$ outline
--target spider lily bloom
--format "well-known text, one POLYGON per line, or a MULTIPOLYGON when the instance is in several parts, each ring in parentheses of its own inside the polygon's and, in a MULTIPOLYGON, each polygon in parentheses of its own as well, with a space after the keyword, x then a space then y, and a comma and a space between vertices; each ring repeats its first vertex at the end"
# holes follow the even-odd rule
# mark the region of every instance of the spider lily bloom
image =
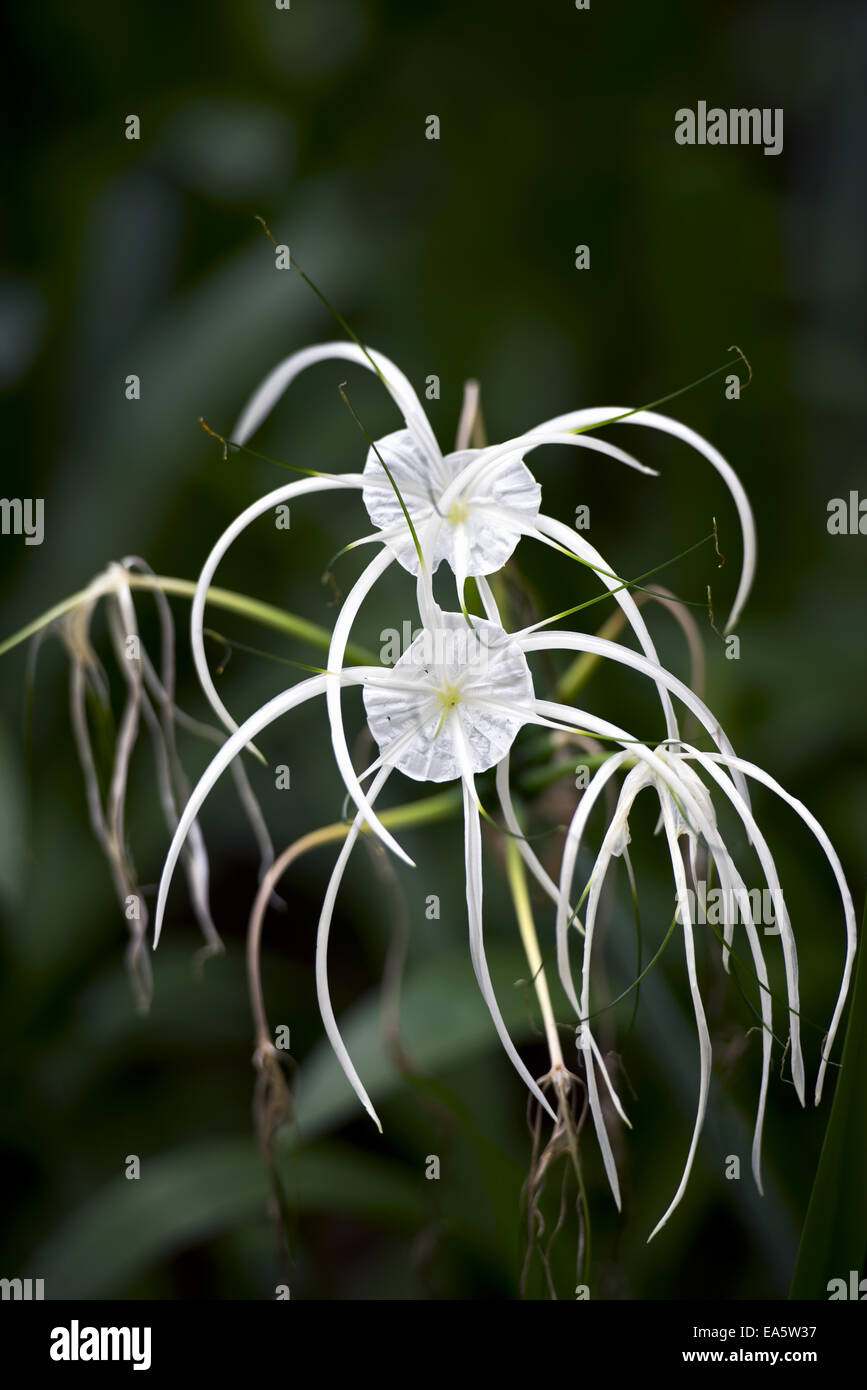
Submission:
MULTIPOLYGON (((767 786, 796 811, 818 840, 833 871, 843 903, 847 944, 841 987, 822 1050, 814 1097, 820 1103, 825 1073, 850 984, 856 945, 854 905, 838 858, 824 830, 809 810, 759 767, 731 754, 703 752, 689 744, 652 750, 636 743, 609 758, 591 779, 570 824, 563 856, 557 907, 557 952, 561 980, 581 1022, 578 1036, 587 1074, 589 1100, 609 1182, 619 1208, 619 1185, 594 1073, 597 1061, 617 1109, 623 1113, 589 1026, 592 945, 599 898, 611 860, 623 852, 629 840, 628 818, 637 795, 649 786, 657 795, 677 893, 679 919, 682 924, 688 976, 699 1040, 700 1068, 699 1099, 691 1143, 680 1184, 666 1212, 651 1233, 651 1239, 666 1224, 686 1189, 705 1115, 710 1076, 711 1043, 697 978, 690 899, 679 839, 686 835, 694 882, 698 844, 703 840, 719 875, 725 908, 722 959, 727 971, 735 924, 742 917, 759 985, 763 1033, 761 1082, 752 1149, 752 1169, 759 1192, 762 1136, 771 1060, 772 1003, 761 940, 752 916, 750 895, 719 831, 710 791, 691 764, 696 763, 733 806, 755 850, 776 906, 786 975, 793 1078, 800 1101, 804 1104, 804 1066, 800 1040, 798 970, 795 942, 772 854, 750 808, 725 769, 745 774, 767 786), (624 779, 618 802, 587 882, 580 1002, 575 993, 568 955, 569 906, 576 861, 589 818, 606 782, 620 770, 628 757, 638 762, 624 779)), ((626 740, 626 732, 609 725, 607 735, 626 740)), ((570 712, 560 709, 559 719, 571 718, 570 712)))
MULTIPOLYGON (((711 712, 687 686, 650 659, 606 640, 559 632, 507 634, 495 615, 469 622, 465 613, 446 613, 434 605, 433 616, 393 667, 355 667, 336 672, 330 670, 275 696, 232 734, 196 787, 175 834, 160 884, 155 923, 155 942, 159 935, 171 876, 187 830, 215 781, 236 755, 270 723, 305 700, 353 685, 362 686, 369 730, 380 748, 380 757, 360 776, 345 770, 338 746, 343 725, 331 720, 331 736, 337 762, 348 791, 363 799, 342 849, 325 896, 317 937, 317 985, 321 1012, 329 1039, 350 1083, 377 1124, 377 1116, 340 1038, 327 989, 327 945, 334 902, 354 843, 366 823, 373 828, 374 804, 387 778, 395 768, 420 783, 460 780, 463 786, 466 884, 471 956, 476 976, 500 1037, 512 1063, 538 1101, 551 1114, 549 1105, 509 1039, 495 997, 485 961, 482 920, 481 810, 475 786, 478 774, 497 767, 500 798, 509 827, 530 867, 556 901, 559 891, 522 837, 502 775, 513 740, 524 725, 558 723, 620 738, 610 725, 585 712, 537 701, 525 653, 575 644, 633 668, 679 698, 698 718, 724 756, 733 753, 711 712), (360 783, 376 775, 366 796, 360 783)), ((335 628, 335 642, 341 643, 340 625, 352 622, 345 609, 362 600, 349 596, 335 628)), ((743 775, 735 769, 730 778, 745 791, 743 775)))
MULTIPOLYGON (((462 614, 438 614, 438 630, 426 629, 393 667, 352 667, 334 677, 339 685, 359 685, 363 690, 370 728, 382 754, 361 777, 375 776, 367 798, 372 806, 395 768, 414 780, 436 782, 463 779, 466 826, 465 843, 470 952, 477 979, 505 1049, 522 1078, 553 1120, 556 1116, 510 1040, 493 992, 484 949, 481 909, 481 842, 474 776, 501 760, 522 725, 531 719, 532 686, 525 658, 511 645, 501 628, 480 622, 469 631, 462 614), (503 714, 498 698, 516 703, 520 714, 503 714)), ((333 679, 328 672, 303 681, 271 699, 250 717, 226 740, 197 784, 177 826, 162 872, 154 921, 154 946, 158 945, 171 880, 188 833, 204 801, 223 771, 270 724, 302 703, 325 693, 333 679)), ((348 859, 366 819, 359 810, 341 850, 324 899, 317 935, 316 964, 317 995, 326 1032, 346 1077, 378 1128, 380 1121, 345 1048, 334 1017, 327 982, 327 950, 333 907, 348 859)))
MULTIPOLYGON (((354 344, 329 343, 291 355, 270 374, 244 409, 232 439, 243 445, 301 370, 332 357, 352 361, 378 373, 404 416, 405 428, 385 436, 369 450, 363 474, 321 475, 276 489, 242 513, 213 548, 200 577, 191 616, 193 654, 204 692, 228 729, 238 728, 216 692, 204 653, 203 624, 207 591, 222 555, 247 524, 275 506, 312 491, 359 487, 376 533, 353 542, 352 546, 379 540, 384 547, 349 592, 336 624, 327 665, 333 677, 326 696, 336 759, 355 803, 382 841, 409 864, 411 860, 377 818, 353 771, 342 721, 340 687, 337 680, 351 626, 363 602, 394 559, 418 578, 418 604, 423 623, 431 623, 435 609, 431 578, 443 559, 453 570, 461 609, 466 578, 474 576, 490 618, 493 600, 485 577, 505 565, 522 536, 531 536, 594 569, 622 609, 646 657, 658 663, 657 651, 635 601, 600 553, 582 535, 540 512, 541 492, 524 461, 524 454, 544 444, 563 444, 590 449, 645 472, 654 472, 612 444, 582 433, 610 417, 606 410, 561 417, 504 443, 485 449, 468 449, 462 437, 453 453, 442 455, 421 405, 405 376, 383 355, 354 344)), ((632 418, 681 437, 703 453, 724 478, 736 502, 743 530, 744 560, 739 588, 728 626, 732 626, 749 591, 754 567, 755 546, 752 514, 742 486, 727 461, 700 436, 664 416, 642 412, 632 418)), ((664 684, 658 684, 669 738, 679 733, 671 701, 664 684)))
MULTIPOLYGON (((550 713, 561 709, 536 699, 525 652, 564 645, 563 637, 585 642, 578 634, 507 634, 502 626, 487 584, 480 585, 488 616, 468 623, 465 613, 445 613, 433 604, 434 629, 425 626, 396 664, 363 691, 368 726, 380 749, 380 758, 360 777, 355 776, 345 748, 341 749, 342 724, 331 718, 332 743, 345 782, 360 808, 331 882, 320 922, 320 944, 328 928, 338 885, 356 837, 365 821, 374 828, 371 812, 380 784, 377 780, 365 798, 360 783, 370 773, 394 767, 418 782, 462 780, 465 824, 465 870, 471 953, 476 976, 506 1051, 527 1086, 550 1114, 550 1108, 508 1038, 485 965, 482 923, 481 809, 475 787, 475 776, 496 766, 498 794, 507 825, 530 869, 556 901, 559 891, 520 832, 508 788, 509 749, 522 726, 550 723, 550 713)), ((713 715, 691 690, 655 662, 605 639, 586 638, 587 648, 640 671, 666 692, 676 694, 697 717, 724 754, 733 752, 713 715)), ((570 725, 611 737, 613 726, 583 711, 568 710, 570 725)), ((341 649, 353 617, 349 596, 335 626, 332 651, 341 649)), ((326 698, 330 700, 337 678, 329 672, 326 698)), ((746 792, 742 775, 736 771, 733 777, 746 792)))
MULTIPOLYGON (((565 444, 598 452, 646 473, 654 473, 614 445, 581 432, 594 426, 586 411, 556 420, 492 448, 469 450, 463 437, 454 452, 443 455, 415 392, 399 369, 380 353, 340 341, 312 347, 290 356, 269 375, 245 408, 233 434, 233 441, 244 445, 297 375, 309 366, 333 357, 351 361, 378 373, 404 416, 405 427, 382 438, 369 450, 363 474, 321 475, 276 489, 245 510, 220 538, 208 557, 198 583, 191 616, 193 655, 202 686, 215 711, 229 730, 238 728, 213 686, 204 650, 203 625, 207 591, 225 550, 252 520, 278 505, 315 491, 359 487, 376 532, 352 542, 351 547, 379 540, 386 550, 367 568, 347 598, 342 615, 357 614, 361 602, 394 559, 419 578, 418 602, 423 621, 430 621, 433 610, 432 576, 444 558, 454 572, 461 609, 466 578, 475 576, 487 606, 492 600, 483 579, 506 564, 522 535, 533 536, 595 570, 622 609, 647 657, 658 660, 648 629, 632 597, 600 553, 583 536, 540 512, 541 491, 524 462, 524 454, 543 444, 565 444)), ((752 579, 755 549, 753 518, 741 484, 722 456, 698 435, 666 417, 643 412, 633 418, 682 437, 706 456, 723 476, 736 501, 743 530, 744 562, 731 627, 745 599, 752 579)), ((406 860, 406 856, 377 819, 355 780, 342 730, 339 687, 332 684, 328 704, 338 759, 355 801, 385 843, 406 860)), ((659 687, 670 738, 678 730, 668 694, 659 687)), ((336 629, 327 669, 338 672, 343 655, 336 629)), ((595 412, 601 422, 608 412, 595 412)))
POLYGON ((313 364, 335 358, 351 361, 378 374, 403 415, 406 427, 381 438, 369 452, 364 472, 364 501, 373 524, 403 566, 417 573, 419 562, 397 493, 403 498, 417 534, 428 520, 437 520, 429 565, 432 574, 444 557, 449 561, 460 587, 465 575, 488 575, 505 565, 521 535, 533 530, 539 514, 540 490, 523 462, 524 454, 544 443, 563 444, 594 450, 648 474, 656 473, 613 444, 583 433, 604 423, 639 423, 679 438, 701 453, 721 475, 734 498, 741 524, 744 555, 739 587, 727 627, 734 627, 751 588, 755 564, 755 527, 749 500, 735 472, 720 453, 696 432, 669 417, 647 410, 613 407, 586 409, 551 419, 500 445, 483 449, 468 449, 461 438, 455 451, 443 455, 417 396, 403 373, 382 354, 353 343, 332 342, 305 349, 288 357, 271 372, 246 405, 232 435, 233 442, 245 444, 298 374, 313 364), (396 485, 396 489, 383 468, 384 462, 396 485))
MULTIPOLYGON (((238 727, 216 690, 206 661, 203 630, 207 591, 219 564, 231 544, 254 520, 275 508, 308 494, 345 489, 360 490, 375 532, 352 541, 348 548, 379 541, 388 551, 388 563, 395 559, 412 573, 419 574, 420 562, 415 543, 422 526, 437 515, 438 498, 482 456, 490 452, 460 448, 443 456, 416 393, 402 372, 381 353, 339 341, 309 348, 291 355, 269 375, 246 406, 232 434, 232 442, 244 445, 297 375, 311 365, 334 358, 348 360, 378 373, 404 417, 405 427, 386 436, 369 450, 363 473, 319 474, 274 489, 242 512, 214 545, 201 572, 191 612, 191 637, 194 660, 202 687, 215 713, 231 732, 238 727)), ((467 575, 482 577, 501 568, 511 556, 522 534, 535 532, 542 492, 523 462, 519 446, 495 453, 501 465, 492 481, 477 489, 464 487, 449 498, 449 511, 436 533, 424 566, 429 578, 444 558, 454 570, 461 600, 467 575)), ((581 537, 563 527, 566 542, 584 563, 596 568, 616 597, 648 654, 655 657, 647 629, 628 590, 623 589, 603 557, 581 537)), ((536 439, 534 443, 559 442, 599 452, 646 473, 654 473, 611 444, 588 437, 561 433, 554 440, 536 439)), ((383 564, 360 578, 365 594, 388 565, 383 564)), ((429 604, 427 586, 418 595, 422 615, 429 604)), ((329 669, 334 669, 336 652, 329 658, 329 669)), ((395 843, 382 834, 394 850, 395 843)))

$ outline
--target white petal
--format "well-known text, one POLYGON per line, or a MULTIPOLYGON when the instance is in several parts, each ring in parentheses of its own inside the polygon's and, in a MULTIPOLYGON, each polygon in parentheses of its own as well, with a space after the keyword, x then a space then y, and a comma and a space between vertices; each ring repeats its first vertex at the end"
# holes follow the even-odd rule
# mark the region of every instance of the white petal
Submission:
POLYGON ((754 817, 735 789, 716 764, 715 756, 706 754, 688 744, 683 744, 684 753, 698 761, 721 788, 739 816, 756 851, 767 883, 778 911, 778 923, 783 954, 788 994, 792 1076, 799 1099, 804 1105, 805 1093, 805 1076, 800 1031, 799 973, 796 945, 789 915, 772 853, 754 817))
POLYGON ((529 716, 534 691, 527 661, 501 628, 485 619, 473 618, 470 626, 462 614, 439 612, 435 628, 423 629, 384 679, 365 688, 364 699, 369 727, 385 759, 413 780, 440 782, 455 780, 462 771, 454 734, 460 727, 469 747, 469 771, 478 774, 500 762, 529 716), (416 731, 412 742, 395 745, 410 730, 416 731), (459 725, 446 716, 454 709, 459 725))
POLYGON ((465 829, 465 863, 470 952, 476 978, 505 1051, 516 1070, 541 1106, 556 1123, 557 1117, 543 1093, 523 1062, 510 1038, 496 1000, 486 961, 483 936, 482 879, 482 853, 480 819, 472 783, 465 780, 463 786, 465 829))
POLYGON ((508 752, 497 766, 496 781, 497 792, 507 828, 514 837, 518 851, 532 875, 552 900, 556 903, 558 898, 558 888, 527 841, 516 815, 512 801, 509 780, 510 755, 508 752))
POLYGON ((675 823, 668 799, 661 799, 664 820, 679 901, 682 905, 683 931, 689 982, 699 1039, 700 1055, 700 1073, 698 1105, 690 1147, 679 1186, 668 1208, 651 1233, 650 1241, 667 1222, 681 1200, 689 1178, 706 1112, 712 1054, 710 1037, 698 983, 691 921, 689 916, 686 878, 680 853, 675 823))
MULTIPOLYGON (((412 867, 414 863, 375 815, 357 777, 351 760, 342 719, 340 674, 346 647, 352 625, 365 598, 392 562, 392 555, 384 548, 366 568, 345 599, 335 623, 328 658, 328 672, 326 676, 326 701, 334 755, 348 791, 373 832, 401 859, 412 867)), ((383 678, 388 674, 383 667, 383 678)))
POLYGON ((857 944, 857 928, 853 900, 839 858, 822 826, 803 803, 789 793, 765 770, 743 759, 727 755, 704 755, 748 775, 772 790, 794 810, 811 830, 821 846, 835 876, 843 905, 846 925, 847 947, 842 981, 830 1026, 823 1046, 815 1093, 815 1104, 820 1102, 826 1069, 844 1007, 850 984, 857 944))
MULTIPOLYGON (((773 1036, 772 999, 769 988, 768 973, 761 946, 761 940, 754 923, 747 891, 741 876, 735 872, 731 886, 738 895, 743 905, 743 918, 759 985, 762 1025, 762 1067, 760 1089, 754 1132, 751 1158, 753 1175, 759 1192, 763 1193, 761 1174, 761 1154, 763 1129, 770 1073, 773 1036)), ((726 886, 727 873, 722 864, 718 864, 721 881, 726 886)))
POLYGON ((175 866, 192 824, 195 820, 206 798, 222 773, 248 742, 280 716, 303 702, 325 692, 327 677, 320 675, 303 681, 274 697, 248 718, 240 728, 228 738, 218 751, 195 787, 180 818, 168 852, 160 880, 154 926, 154 948, 158 944, 168 894, 175 866))
POLYGON ((394 363, 370 347, 366 352, 355 344, 337 341, 313 346, 292 354, 277 366, 257 389, 245 407, 231 437, 232 441, 242 444, 253 434, 297 375, 311 365, 331 359, 351 361, 373 372, 378 368, 384 379, 385 385, 403 415, 406 422, 432 459, 438 458, 440 452, 425 413, 409 381, 394 363))
POLYGON ((593 808, 606 783, 618 770, 629 755, 628 750, 612 755, 595 773, 582 795, 574 813, 568 829, 561 862, 560 882, 557 896, 556 943, 558 970, 563 987, 579 1018, 583 1016, 582 1006, 577 996, 572 978, 569 954, 569 939, 571 912, 569 906, 576 862, 585 828, 593 808))
POLYGON ((335 479, 316 478, 302 479, 273 490, 241 512, 224 532, 209 553, 197 583, 192 603, 190 625, 193 659, 201 686, 214 712, 229 731, 233 732, 239 727, 226 708, 216 690, 208 667, 203 636, 204 614, 208 592, 218 565, 234 540, 256 519, 280 505, 307 494, 344 488, 361 488, 362 474, 347 474, 335 479))
MULTIPOLYGON (((604 558, 584 537, 552 518, 540 516, 537 522, 538 529, 560 543, 581 559, 595 567, 599 579, 612 594, 629 622, 646 656, 651 660, 659 664, 659 657, 643 617, 629 590, 623 587, 604 558)), ((678 725, 669 693, 664 684, 656 682, 665 717, 668 738, 676 738, 678 734, 678 725)))
POLYGON ((499 611, 491 588, 486 578, 478 574, 476 581, 478 591, 487 619, 498 626, 503 626, 499 611))
POLYGON ((733 748, 718 722, 705 704, 690 688, 660 665, 618 644, 596 636, 556 630, 545 633, 531 634, 525 637, 518 634, 512 639, 525 651, 563 649, 592 653, 632 667, 672 691, 696 716, 731 764, 734 782, 749 806, 749 795, 745 780, 738 767, 733 748))
POLYGON ((718 450, 694 430, 671 417, 648 410, 627 414, 629 407, 595 407, 590 409, 573 412, 542 423, 536 428, 540 432, 574 429, 607 421, 618 415, 626 417, 616 423, 646 426, 672 435, 684 441, 703 455, 722 476, 736 505, 741 525, 743 549, 742 571, 736 596, 726 628, 726 633, 735 626, 746 602, 754 578, 757 546, 754 517, 746 492, 735 471, 718 450))
MULTIPOLYGON (((327 955, 330 927, 337 896, 350 855, 364 824, 364 817, 360 812, 356 817, 343 845, 329 880, 318 923, 316 945, 316 984, 319 1007, 326 1033, 340 1065, 357 1096, 381 1133, 382 1125, 354 1066, 338 1029, 328 988, 327 955)), ((367 793, 372 806, 392 769, 382 768, 367 793)))

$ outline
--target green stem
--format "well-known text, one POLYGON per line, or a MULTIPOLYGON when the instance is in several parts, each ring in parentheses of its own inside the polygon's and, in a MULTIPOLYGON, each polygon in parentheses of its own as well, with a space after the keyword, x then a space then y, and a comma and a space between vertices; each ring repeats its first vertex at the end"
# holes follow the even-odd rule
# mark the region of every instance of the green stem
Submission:
POLYGON ((541 1010, 550 1057, 552 1078, 557 1082, 566 1071, 540 949, 536 932, 523 861, 514 841, 508 841, 506 848, 507 877, 531 977, 541 1010))
MULTIPOLYGON (((235 592, 212 586, 207 593, 207 601, 215 606, 244 616, 282 633, 295 637, 325 651, 329 649, 332 634, 325 628, 272 605, 235 592)), ((111 579, 103 583, 98 580, 57 604, 0 644, 0 657, 85 601, 97 599, 113 591, 111 579)), ((191 581, 165 576, 141 575, 127 572, 125 578, 130 587, 193 598, 197 585, 191 581)), ((346 649, 348 662, 361 665, 379 664, 378 656, 351 642, 346 649)))

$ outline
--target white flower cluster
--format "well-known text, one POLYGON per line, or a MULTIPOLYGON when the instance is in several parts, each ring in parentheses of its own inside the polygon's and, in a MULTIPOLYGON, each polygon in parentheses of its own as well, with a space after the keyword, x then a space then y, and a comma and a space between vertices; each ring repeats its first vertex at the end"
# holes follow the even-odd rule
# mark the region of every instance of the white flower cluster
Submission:
MULTIPOLYGON (((418 782, 460 781, 463 789, 466 891, 470 952, 479 985, 508 1056, 541 1106, 557 1119, 507 1034, 487 968, 483 934, 481 809, 474 779, 494 767, 500 811, 529 869, 553 902, 558 973, 577 1020, 589 1102, 612 1193, 620 1206, 618 1177, 600 1095, 600 1083, 620 1116, 627 1118, 590 1025, 592 948, 599 898, 611 860, 627 852, 631 807, 644 789, 656 797, 679 902, 690 902, 682 839, 694 873, 700 844, 730 901, 750 903, 743 879, 718 827, 712 792, 733 806, 757 854, 769 890, 783 903, 775 862, 751 809, 747 779, 757 780, 781 796, 812 830, 834 872, 843 904, 847 943, 841 988, 822 1050, 814 1094, 817 1104, 848 989, 857 939, 853 903, 836 853, 812 814, 762 769, 738 757, 715 716, 691 689, 664 668, 631 591, 583 535, 542 511, 541 489, 526 465, 526 455, 546 444, 572 445, 649 473, 631 454, 587 432, 605 422, 645 426, 675 436, 702 454, 726 481, 740 516, 744 559, 729 628, 737 621, 751 586, 755 556, 754 522, 746 493, 729 464, 710 444, 679 422, 651 411, 611 407, 572 412, 497 445, 441 452, 420 402, 403 373, 380 353, 351 344, 329 343, 292 355, 271 373, 245 408, 231 441, 244 445, 300 370, 330 358, 344 358, 378 374, 403 416, 404 427, 372 444, 361 472, 317 474, 272 491, 246 509, 217 541, 201 573, 192 609, 192 648, 201 684, 215 712, 231 734, 196 787, 177 826, 160 883, 154 930, 157 944, 173 870, 200 808, 218 777, 268 724, 309 698, 325 695, 334 757, 357 811, 326 890, 317 937, 317 988, 324 1025, 347 1078, 377 1125, 379 1119, 343 1044, 329 998, 327 964, 329 926, 341 880, 358 834, 366 826, 406 863, 413 862, 376 815, 375 800, 394 771, 418 782), (352 543, 379 547, 344 602, 334 625, 326 671, 283 691, 238 726, 218 696, 205 658, 203 624, 208 588, 227 548, 256 517, 304 495, 341 489, 359 489, 374 531, 352 543), (514 633, 506 632, 488 578, 503 567, 524 538, 533 539, 590 568, 621 608, 640 650, 543 623, 514 633), (509 749, 526 724, 593 735, 612 747, 578 802, 565 842, 559 881, 554 883, 525 838, 510 795, 509 749), (629 668, 655 683, 665 721, 666 739, 655 748, 589 711, 536 697, 530 663, 534 653, 558 649, 591 654, 629 668), (353 623, 369 594, 395 563, 416 577, 421 631, 394 667, 343 667, 353 623), (575 868, 590 814, 606 784, 621 774, 621 789, 581 902, 587 897, 583 923, 572 906, 575 868), (342 715, 342 690, 361 685, 368 725, 381 755, 361 775, 352 766, 342 715), (707 734, 712 750, 704 752, 681 738, 675 701, 693 713, 707 734), (433 574, 444 562, 453 573, 456 595, 455 611, 444 611, 434 598, 433 574), (474 577, 486 618, 470 617, 463 599, 466 579, 474 577), (581 944, 580 983, 573 978, 569 946, 581 944)), ((680 923, 699 1043, 700 1075, 696 1120, 681 1182, 658 1230, 683 1196, 702 1127, 710 1080, 711 1044, 697 976, 692 920, 686 910, 680 923)), ((761 938, 747 909, 745 927, 761 992, 763 1063, 753 1149, 753 1170, 759 1187, 761 1138, 770 1070, 773 1013, 761 938)), ((778 923, 786 977, 792 1076, 802 1104, 805 1097, 796 946, 784 905, 778 923)), ((727 915, 722 959, 727 968, 735 916, 727 915)))

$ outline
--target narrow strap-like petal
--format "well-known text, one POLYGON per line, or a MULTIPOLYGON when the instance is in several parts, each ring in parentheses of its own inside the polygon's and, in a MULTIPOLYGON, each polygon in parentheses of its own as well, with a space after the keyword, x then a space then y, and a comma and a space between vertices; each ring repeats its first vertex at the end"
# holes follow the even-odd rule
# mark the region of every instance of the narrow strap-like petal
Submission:
POLYGON ((256 431, 293 380, 305 369, 320 362, 336 359, 351 361, 375 373, 380 371, 385 385, 404 417, 406 423, 429 453, 433 462, 441 455, 428 420, 416 394, 403 372, 390 360, 372 348, 364 349, 355 344, 335 341, 309 347, 290 355, 274 368, 260 385, 245 406, 232 434, 232 441, 242 444, 256 431))
POLYGON ((735 503, 742 530, 743 560, 739 585, 726 628, 727 633, 736 625, 750 592, 755 572, 757 544, 755 522, 747 494, 736 472, 719 451, 699 434, 679 421, 665 415, 648 410, 640 410, 632 414, 629 407, 595 407, 563 415, 542 423, 536 428, 540 432, 576 429, 608 421, 613 423, 645 426, 679 438, 705 457, 722 477, 735 503), (625 417, 615 420, 616 415, 625 417))
MULTIPOLYGON (((537 520, 538 529, 552 538, 594 567, 595 572, 602 583, 611 593, 633 630, 644 653, 651 661, 661 665, 657 651, 643 617, 629 590, 612 573, 611 568, 600 553, 581 535, 553 518, 540 515, 537 520)), ((675 740, 679 733, 677 721, 669 693, 664 683, 656 682, 664 713, 668 737, 675 740)))
MULTIPOLYGON (((352 850, 364 825, 365 817, 360 811, 356 816, 343 844, 328 883, 321 910, 317 931, 315 969, 317 997, 325 1031, 342 1070, 359 1099, 381 1133, 382 1125, 352 1062, 337 1025, 328 987, 327 956, 330 928, 337 896, 352 850)), ((386 767, 380 769, 368 793, 369 802, 372 806, 392 769, 386 767)))
POLYGON ((773 856, 765 838, 753 815, 729 780, 723 775, 713 756, 704 753, 690 745, 683 745, 684 754, 696 760, 720 787, 733 806, 754 846, 777 911, 787 984, 792 1073, 795 1089, 803 1106, 805 1102, 805 1078, 800 1029, 800 1005, 797 949, 789 915, 773 856))
POLYGON ((348 474, 338 478, 305 478, 283 486, 270 492, 249 506, 237 516, 211 549, 197 582, 191 608, 190 627, 193 659, 201 686, 214 712, 229 732, 234 732, 239 726, 229 713, 217 692, 210 674, 204 646, 204 615, 208 592, 217 568, 230 546, 252 522, 277 506, 302 496, 318 492, 362 487, 362 474, 348 474))
POLYGON ((521 1059, 509 1035, 495 996, 486 960, 483 935, 482 878, 482 851, 480 819, 473 779, 462 778, 465 827, 465 865, 470 953, 475 974, 482 994, 502 1044, 512 1064, 540 1105, 555 1122, 557 1117, 543 1093, 521 1059))
POLYGON ((576 862, 585 828, 593 808, 606 783, 619 769, 629 753, 624 751, 612 755, 594 774, 579 801, 568 828, 561 861, 560 881, 557 896, 556 931, 556 947, 558 971, 563 987, 579 1018, 582 1018, 582 1005, 577 997, 572 976, 569 950, 571 911, 569 906, 576 862))
POLYGON ((346 597, 334 625, 328 657, 328 673, 326 677, 326 701, 334 755, 347 789, 372 830, 401 859, 412 867, 414 863, 375 815, 355 772, 350 755, 342 719, 340 675, 345 651, 352 625, 365 598, 395 558, 384 548, 367 566, 346 597))
MULTIPOLYGON (((815 1104, 820 1103, 825 1073, 849 990, 857 945, 857 929, 853 899, 838 856, 821 824, 802 802, 787 791, 765 770, 746 760, 730 755, 704 755, 717 762, 746 774, 766 786, 787 803, 806 824, 822 847, 836 880, 843 905, 846 926, 847 946, 842 980, 831 1022, 824 1042, 815 1091, 815 1104)), ((684 748, 694 755, 698 751, 685 744, 684 748)))
POLYGON ((517 634, 511 639, 524 651, 563 649, 591 653, 631 667, 659 683, 663 684, 693 712, 721 751, 730 760, 733 779, 745 801, 750 805, 749 794, 744 776, 736 766, 737 762, 733 749, 719 722, 704 702, 684 683, 666 669, 644 656, 618 644, 596 636, 554 630, 546 633, 537 633, 524 636, 517 634))
POLYGON ((712 1050, 709 1032, 698 982, 692 926, 689 910, 686 879, 670 799, 661 798, 664 822, 681 911, 688 977, 699 1040, 700 1065, 699 1092, 695 1123, 684 1170, 674 1198, 648 1239, 652 1240, 667 1222, 680 1202, 687 1186, 706 1112, 709 1087, 712 1050))
POLYGON ((558 896, 558 888, 527 841, 516 815, 509 785, 510 755, 508 752, 496 767, 496 787, 507 828, 515 838, 517 848, 529 871, 552 900, 556 903, 558 896))
POLYGON ((249 742, 274 721, 300 704, 325 692, 326 676, 319 675, 303 681, 274 697, 248 718, 226 741, 217 752, 197 783, 181 815, 167 854, 160 881, 154 925, 154 948, 158 945, 167 898, 175 867, 191 826, 198 815, 205 800, 222 773, 249 742))

